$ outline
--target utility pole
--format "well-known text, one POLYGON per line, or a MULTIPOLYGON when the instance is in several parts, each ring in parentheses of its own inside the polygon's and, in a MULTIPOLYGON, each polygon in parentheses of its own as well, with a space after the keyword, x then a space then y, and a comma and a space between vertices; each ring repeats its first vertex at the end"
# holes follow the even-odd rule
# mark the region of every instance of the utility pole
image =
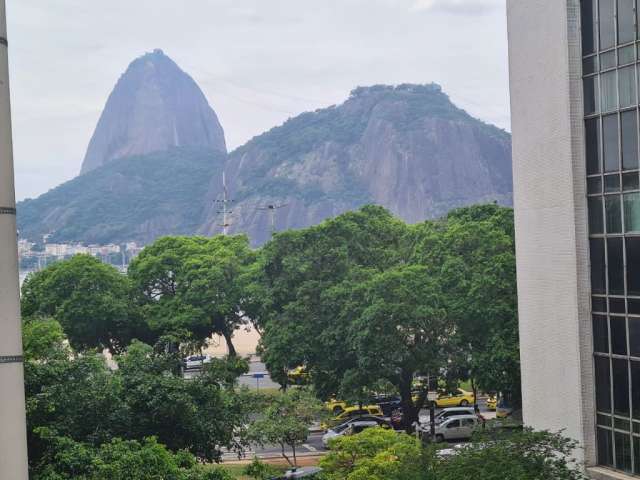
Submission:
POLYGON ((275 235, 276 231, 276 214, 277 210, 285 207, 289 204, 272 204, 259 207, 258 206, 258 210, 264 210, 268 211, 270 215, 271 231, 271 236, 275 235))
POLYGON ((8 62, 8 48, 5 0, 0 0, 0 478, 10 480, 28 480, 28 469, 26 431, 26 419, 19 290, 17 238, 13 159, 8 62))
POLYGON ((222 204, 222 209, 216 212, 223 215, 223 221, 221 225, 223 235, 228 235, 228 228, 231 224, 229 222, 229 215, 233 212, 228 209, 228 205, 234 201, 228 198, 228 192, 226 182, 226 175, 224 170, 222 175, 223 189, 223 200, 216 200, 216 203, 222 204))

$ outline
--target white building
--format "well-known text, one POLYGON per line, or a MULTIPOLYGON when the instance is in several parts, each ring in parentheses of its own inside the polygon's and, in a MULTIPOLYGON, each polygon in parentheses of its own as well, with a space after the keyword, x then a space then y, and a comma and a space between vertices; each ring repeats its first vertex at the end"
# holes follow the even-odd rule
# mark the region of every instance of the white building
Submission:
POLYGON ((638 97, 638 60, 640 56, 636 0, 508 0, 509 46, 512 116, 515 208, 524 419, 527 424, 540 429, 563 430, 582 444, 581 455, 594 478, 640 478, 640 189, 638 97))

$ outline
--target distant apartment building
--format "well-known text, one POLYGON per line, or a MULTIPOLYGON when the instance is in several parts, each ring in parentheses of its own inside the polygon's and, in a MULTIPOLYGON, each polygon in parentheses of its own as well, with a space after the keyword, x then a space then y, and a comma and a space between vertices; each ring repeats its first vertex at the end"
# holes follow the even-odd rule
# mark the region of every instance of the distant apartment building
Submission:
POLYGON ((509 50, 512 120, 515 211, 524 419, 527 424, 540 429, 561 430, 581 442, 583 449, 580 453, 594 479, 640 478, 640 201, 638 91, 640 49, 639 10, 635 0, 508 0, 509 50))

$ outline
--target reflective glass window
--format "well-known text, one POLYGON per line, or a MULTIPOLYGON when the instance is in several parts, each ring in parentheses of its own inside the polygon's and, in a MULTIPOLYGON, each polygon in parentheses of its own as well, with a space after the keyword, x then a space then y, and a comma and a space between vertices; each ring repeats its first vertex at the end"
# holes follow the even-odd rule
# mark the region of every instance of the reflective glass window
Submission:
POLYGON ((599 119, 595 118, 593 119, 585 120, 586 153, 587 161, 587 171, 589 175, 593 174, 600 173, 601 169, 600 162, 600 138, 599 119))
POLYGON ((607 233, 622 233, 621 202, 620 195, 609 195, 605 197, 605 209, 606 227, 607 233))
POLYGON ((636 68, 635 65, 627 67, 619 69, 618 73, 619 85, 619 100, 620 108, 630 107, 636 105, 636 81, 635 72, 636 68))
POLYGON ((597 77, 589 77, 584 79, 583 83, 584 87, 584 108, 586 116, 587 115, 599 112, 598 111, 598 103, 597 103, 599 95, 598 90, 597 77))
POLYGON ((600 46, 599 44, 601 50, 609 48, 614 46, 616 41, 614 8, 615 4, 614 0, 599 0, 599 6, 600 46))
POLYGON ((599 412, 604 412, 606 413, 611 411, 611 398, 610 365, 609 358, 599 356, 595 356, 595 361, 596 398, 596 407, 599 412))
POLYGON ((609 295, 624 295, 624 265, 623 240, 620 236, 615 238, 608 238, 607 241, 608 259, 607 266, 609 285, 609 295))
POLYGON ((628 170, 638 169, 638 131, 637 114, 636 110, 632 110, 621 113, 621 123, 622 161, 623 169, 628 170))
POLYGON ((611 349, 613 354, 620 355, 627 355, 626 321, 624 317, 611 316, 610 320, 611 340, 611 349))
POLYGON ((623 174, 623 190, 627 191, 630 190, 638 190, 640 187, 640 178, 637 172, 623 174))
POLYGON ((628 237, 626 240, 626 258, 627 280, 627 291, 628 295, 640 296, 640 238, 636 237, 628 237))
POLYGON ((630 416, 629 399, 629 379, 628 360, 612 358, 612 378, 614 407, 614 414, 622 416, 630 416))
POLYGON ((622 44, 630 42, 635 39, 634 10, 634 0, 618 0, 617 10, 618 28, 618 43, 622 44))
POLYGON ((624 201, 625 228, 626 232, 640 232, 640 192, 635 192, 631 193, 627 193, 623 195, 624 201))
POLYGON ((595 53, 596 49, 597 31, 596 0, 582 0, 581 4, 582 6, 582 46, 583 54, 595 53))
POLYGON ((601 102, 600 104, 602 112, 606 112, 616 110, 618 107, 617 88, 617 71, 613 70, 600 75, 601 102))
POLYGON ((589 197, 588 200, 589 226, 589 230, 591 234, 600 234, 604 232, 603 212, 602 207, 602 197, 589 197))
POLYGON ((604 239, 599 238, 590 240, 590 251, 591 271, 592 293, 599 294, 606 294, 606 286, 605 275, 606 271, 605 264, 605 256, 604 239))
POLYGON ((629 434, 615 432, 615 445, 616 467, 617 469, 629 472, 631 471, 632 458, 631 455, 631 438, 629 434))
POLYGON ((609 172, 617 171, 620 169, 619 160, 619 146, 618 123, 618 114, 603 116, 603 138, 604 160, 604 171, 609 172))
POLYGON ((609 337, 608 330, 607 317, 603 315, 593 315, 593 329, 594 351, 601 353, 609 353, 609 337))
POLYGON ((613 466, 613 455, 612 432, 603 428, 598 428, 597 431, 598 457, 598 462, 602 465, 613 466))

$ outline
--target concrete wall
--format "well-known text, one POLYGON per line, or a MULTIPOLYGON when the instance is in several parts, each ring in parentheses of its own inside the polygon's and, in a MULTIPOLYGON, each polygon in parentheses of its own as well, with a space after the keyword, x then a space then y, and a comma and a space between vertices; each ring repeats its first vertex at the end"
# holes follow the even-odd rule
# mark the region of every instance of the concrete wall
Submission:
POLYGON ((507 0, 513 146, 515 215, 524 419, 526 424, 539 429, 561 430, 585 446, 583 454, 588 465, 595 464, 594 403, 590 309, 590 296, 585 167, 583 147, 583 124, 579 19, 579 0, 507 0))

